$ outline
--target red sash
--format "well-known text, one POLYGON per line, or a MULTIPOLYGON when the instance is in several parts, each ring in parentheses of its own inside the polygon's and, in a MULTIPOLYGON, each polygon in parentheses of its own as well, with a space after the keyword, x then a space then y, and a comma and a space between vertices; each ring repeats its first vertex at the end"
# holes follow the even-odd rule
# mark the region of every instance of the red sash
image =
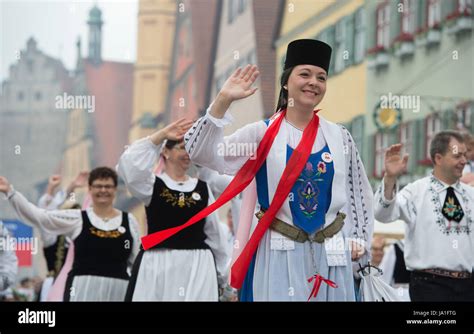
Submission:
MULTIPOLYGON (((253 255, 257 248, 259 242, 268 228, 290 192, 293 185, 303 169, 309 157, 318 132, 319 122, 319 117, 315 114, 320 110, 316 110, 311 121, 305 128, 301 141, 293 152, 281 177, 271 204, 258 224, 254 232, 242 252, 233 265, 231 271, 231 285, 235 288, 240 288, 253 255)), ((201 211, 194 216, 184 224, 176 227, 156 232, 146 236, 142 237, 142 244, 145 250, 146 250, 158 244, 187 227, 196 223, 210 214, 243 191, 253 179, 265 160, 286 114, 286 110, 282 110, 275 121, 269 126, 257 149, 256 159, 249 159, 238 172, 232 181, 217 200, 212 204, 201 211)))

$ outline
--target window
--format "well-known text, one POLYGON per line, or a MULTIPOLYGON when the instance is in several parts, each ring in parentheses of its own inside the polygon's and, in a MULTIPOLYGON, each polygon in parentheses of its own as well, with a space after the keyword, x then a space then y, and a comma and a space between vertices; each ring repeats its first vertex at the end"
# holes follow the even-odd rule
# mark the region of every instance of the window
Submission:
POLYGON ((402 22, 402 34, 406 34, 413 35, 415 31, 416 15, 416 1, 414 0, 403 0, 402 5, 403 3, 402 22))
POLYGON ((365 121, 365 117, 366 116, 362 115, 354 118, 351 125, 351 134, 355 142, 360 155, 362 156, 363 148, 364 131, 365 121))
MULTIPOLYGON (((400 125, 399 130, 399 141, 402 145, 402 155, 407 154, 411 155, 410 156, 410 157, 414 157, 414 128, 413 123, 409 122, 411 123, 404 123, 400 125)), ((410 160, 409 158, 409 166, 411 166, 415 159, 411 158, 410 160)))
POLYGON ((345 30, 345 44, 346 50, 343 54, 344 63, 346 68, 354 64, 354 48, 355 30, 354 26, 355 16, 356 15, 352 14, 350 15, 349 15, 344 18, 345 30))
POLYGON ((229 0, 228 3, 228 22, 229 24, 233 22, 235 17, 237 14, 235 8, 235 4, 237 4, 237 0, 229 0))
POLYGON ((469 130, 471 125, 471 119, 472 115, 471 106, 472 104, 469 102, 465 103, 464 103, 457 106, 455 111, 457 119, 457 123, 456 125, 457 129, 462 130, 469 130))
POLYGON ((225 79, 223 75, 221 75, 217 77, 216 82, 216 93, 218 93, 222 87, 225 82, 225 79))
POLYGON ((385 151, 389 144, 389 134, 386 132, 379 132, 375 134, 375 163, 374 176, 380 178, 383 176, 384 166, 384 159, 385 151))
POLYGON ((469 16, 472 14, 472 0, 458 0, 458 7, 459 13, 469 16))
MULTIPOLYGON (((334 26, 330 26, 325 31, 324 38, 325 36, 326 40, 322 40, 331 46, 332 48, 335 44, 335 28, 334 26)), ((329 74, 332 73, 334 73, 335 61, 331 61, 330 64, 329 70, 329 74)))
POLYGON ((435 28, 439 26, 441 19, 441 1, 439 0, 428 0, 428 27, 431 28, 435 28))
POLYGON ((255 49, 251 51, 250 51, 247 57, 248 64, 257 64, 256 54, 256 50, 255 49))
POLYGON ((430 146, 431 142, 435 135, 435 134, 441 130, 441 122, 439 117, 437 114, 433 114, 426 117, 426 133, 425 144, 426 142, 425 149, 425 155, 426 159, 431 159, 430 156, 430 146))
POLYGON ((362 61, 365 55, 365 12, 363 8, 358 9, 355 14, 354 25, 355 32, 354 41, 355 45, 354 46, 354 63, 358 63, 362 61))
POLYGON ((388 49, 390 42, 390 6, 388 2, 383 2, 385 3, 379 5, 377 9, 377 28, 376 35, 377 47, 379 48, 388 49))
POLYGON ((335 44, 336 48, 335 52, 335 56, 334 63, 335 61, 334 70, 337 73, 341 72, 344 68, 344 53, 346 50, 345 40, 346 36, 346 29, 344 20, 340 20, 335 27, 335 44))
POLYGON ((29 59, 28 58, 27 63, 28 70, 31 74, 33 71, 33 60, 29 59))
POLYGON ((244 11, 247 4, 247 0, 238 0, 238 14, 244 13, 242 12, 244 11))
POLYGON ((247 4, 247 0, 229 0, 228 3, 228 23, 230 24, 235 20, 237 16, 243 13, 245 9, 247 4))

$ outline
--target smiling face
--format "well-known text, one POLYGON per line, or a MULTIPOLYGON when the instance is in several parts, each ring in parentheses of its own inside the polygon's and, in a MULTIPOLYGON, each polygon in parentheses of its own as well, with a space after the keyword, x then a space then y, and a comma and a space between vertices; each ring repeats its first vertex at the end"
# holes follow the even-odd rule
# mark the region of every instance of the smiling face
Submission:
POLYGON ((116 186, 112 178, 101 178, 93 181, 89 188, 90 193, 92 200, 95 205, 105 206, 106 205, 112 205, 115 198, 116 192, 116 186))
POLYGON ((458 142, 455 138, 451 138, 449 144, 449 148, 444 154, 436 153, 435 158, 435 164, 434 169, 440 172, 446 179, 453 183, 462 177, 462 173, 465 166, 467 162, 466 156, 467 152, 466 145, 463 143, 458 142))
POLYGON ((474 161, 474 137, 468 137, 466 141, 466 147, 467 151, 466 156, 468 161, 474 161))
POLYGON ((295 107, 305 109, 314 109, 321 101, 325 95, 326 89, 327 74, 325 70, 320 67, 312 65, 299 65, 294 67, 289 77, 287 85, 289 102, 287 103, 290 107, 293 100, 295 107))
POLYGON ((172 168, 179 168, 186 171, 190 168, 191 161, 188 154, 185 149, 185 145, 184 141, 176 143, 172 148, 164 147, 163 153, 166 158, 166 166, 172 168))

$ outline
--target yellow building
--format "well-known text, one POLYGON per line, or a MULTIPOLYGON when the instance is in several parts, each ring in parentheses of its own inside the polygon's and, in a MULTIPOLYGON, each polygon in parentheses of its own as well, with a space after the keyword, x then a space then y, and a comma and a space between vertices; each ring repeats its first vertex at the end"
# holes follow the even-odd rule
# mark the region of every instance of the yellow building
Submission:
POLYGON ((275 46, 277 51, 276 88, 275 95, 277 99, 280 90, 279 81, 282 72, 287 45, 293 40, 305 38, 320 39, 331 45, 333 50, 326 94, 320 106, 322 115, 327 119, 334 122, 343 123, 351 122, 355 117, 365 114, 366 104, 366 80, 365 41, 363 0, 338 1, 302 0, 286 0, 284 9, 281 14, 275 46))
MULTIPOLYGON (((165 121, 162 116, 165 112, 172 52, 175 33, 176 12, 178 7, 176 0, 140 0, 138 17, 137 56, 134 72, 134 86, 132 123, 129 134, 129 143, 151 134, 158 128, 162 127, 165 121)), ((131 211, 139 221, 143 234, 145 229, 146 215, 142 203, 132 206, 131 211)))
POLYGON ((150 134, 162 125, 160 116, 165 110, 173 43, 175 32, 175 27, 177 4, 176 0, 139 0, 137 52, 137 57, 134 74, 134 90, 132 123, 129 136, 130 143, 150 134))

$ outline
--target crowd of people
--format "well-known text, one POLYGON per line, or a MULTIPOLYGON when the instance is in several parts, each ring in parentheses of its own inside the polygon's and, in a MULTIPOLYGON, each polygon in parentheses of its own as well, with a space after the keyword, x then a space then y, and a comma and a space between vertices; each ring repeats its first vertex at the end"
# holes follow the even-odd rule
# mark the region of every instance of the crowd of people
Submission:
MULTIPOLYGON (((332 49, 322 41, 305 39, 291 42, 288 46, 277 107, 274 117, 246 125, 229 136, 224 136, 224 127, 234 121, 227 111, 231 104, 254 94, 259 71, 255 65, 239 68, 229 77, 204 115, 196 121, 181 119, 130 145, 114 167, 99 167, 81 174, 64 190, 58 190, 61 180, 59 175, 50 176, 47 191, 36 206, 15 189, 5 176, 0 176, 0 190, 22 221, 39 229, 47 265, 47 278, 42 282, 22 281, 21 286, 35 295, 26 295, 27 300, 52 300, 52 292, 62 288, 62 301, 352 301, 368 299, 357 294, 362 273, 358 268, 368 267, 382 268, 382 277, 386 284, 403 291, 399 300, 426 301, 474 301, 474 282, 472 271, 474 264, 474 137, 453 131, 441 131, 431 140, 430 151, 434 171, 400 189, 398 178, 407 171, 408 155, 402 155, 402 144, 390 145, 385 154, 385 175, 377 190, 372 189, 354 140, 347 129, 320 116, 317 108, 326 93, 332 49), (145 208, 147 233, 140 236, 137 219, 131 214, 114 207, 119 177, 123 180, 128 190, 145 208), (387 246, 380 236, 373 237, 375 220, 387 224, 401 219, 406 224, 404 239, 387 246), (75 189, 87 186, 90 205, 80 206, 70 198, 75 189), (239 144, 255 148, 250 155, 229 154, 230 150, 218 150, 221 146, 239 144), (220 221, 216 211, 230 201, 227 224, 220 221), (192 164, 197 165, 197 174, 189 172, 192 164)), ((6 290, 15 284, 16 259, 13 253, 0 249, 0 290, 6 290)), ((1 237, 9 233, 3 228, 1 237)))

